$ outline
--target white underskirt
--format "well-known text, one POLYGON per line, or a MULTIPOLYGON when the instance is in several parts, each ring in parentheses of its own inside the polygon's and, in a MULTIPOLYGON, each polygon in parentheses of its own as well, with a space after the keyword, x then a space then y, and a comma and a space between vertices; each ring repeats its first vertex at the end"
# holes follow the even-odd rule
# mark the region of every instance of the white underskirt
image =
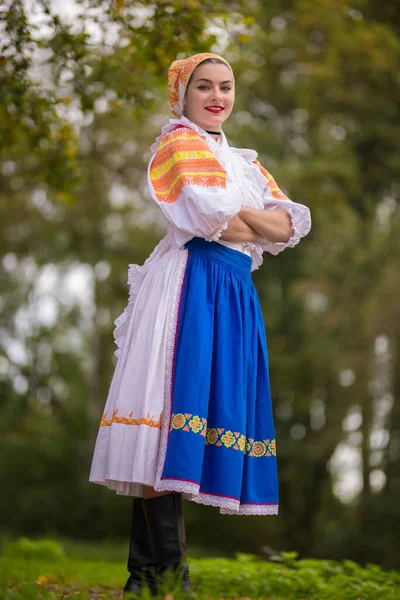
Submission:
POLYGON ((124 340, 113 377, 97 438, 90 475, 90 482, 104 485, 123 495, 143 496, 143 485, 154 487, 159 453, 162 415, 168 378, 166 371, 172 305, 187 257, 185 249, 174 249, 166 252, 150 269, 141 285, 125 327, 124 340), (134 421, 144 423, 129 425, 134 421))

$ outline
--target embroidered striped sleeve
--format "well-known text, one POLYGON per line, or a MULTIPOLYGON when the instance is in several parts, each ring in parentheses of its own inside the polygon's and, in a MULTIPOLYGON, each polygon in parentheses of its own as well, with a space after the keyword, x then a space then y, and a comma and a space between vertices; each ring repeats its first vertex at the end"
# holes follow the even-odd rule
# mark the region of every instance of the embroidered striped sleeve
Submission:
POLYGON ((262 166, 258 160, 253 161, 266 180, 266 184, 263 191, 263 196, 264 210, 284 210, 289 213, 291 220, 291 226, 293 234, 287 242, 272 242, 268 240, 261 240, 259 244, 263 250, 267 251, 272 254, 276 255, 283 251, 286 247, 293 247, 299 243, 301 238, 307 235, 311 228, 311 216, 309 208, 305 205, 293 202, 281 191, 272 175, 262 166))
POLYGON ((253 161, 258 167, 260 171, 266 180, 266 184, 273 198, 281 200, 289 200, 289 198, 281 191, 272 175, 264 168, 258 160, 253 161))
POLYGON ((150 177, 156 198, 160 202, 172 203, 176 202, 184 186, 193 185, 204 187, 217 187, 226 190, 226 172, 219 163, 203 138, 192 130, 180 128, 165 136, 158 148, 150 169, 150 177))
POLYGON ((227 176, 226 172, 203 138, 196 132, 188 128, 179 128, 165 135, 161 141, 149 165, 148 180, 150 195, 159 206, 169 221, 178 229, 191 236, 203 237, 210 241, 218 239, 230 218, 239 212, 241 205, 240 189, 227 176))

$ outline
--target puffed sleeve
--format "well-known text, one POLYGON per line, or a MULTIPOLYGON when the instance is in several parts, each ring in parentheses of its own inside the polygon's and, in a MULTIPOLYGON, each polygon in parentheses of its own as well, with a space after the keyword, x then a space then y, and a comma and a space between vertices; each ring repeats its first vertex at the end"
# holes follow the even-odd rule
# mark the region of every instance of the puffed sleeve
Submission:
POLYGON ((293 234, 287 242, 273 242, 266 240, 262 240, 257 243, 266 251, 272 254, 276 255, 283 251, 286 247, 293 247, 299 243, 300 239, 308 234, 311 228, 311 215, 308 206, 293 202, 281 191, 272 175, 256 160, 255 163, 259 170, 259 174, 263 175, 263 201, 265 210, 272 210, 277 209, 287 211, 291 218, 291 225, 293 234))
POLYGON ((188 128, 179 128, 165 135, 161 140, 150 162, 148 172, 148 181, 149 193, 173 226, 185 234, 182 238, 202 237, 209 241, 218 240, 230 219, 241 210, 241 193, 239 187, 231 181, 203 138, 196 132, 188 128))

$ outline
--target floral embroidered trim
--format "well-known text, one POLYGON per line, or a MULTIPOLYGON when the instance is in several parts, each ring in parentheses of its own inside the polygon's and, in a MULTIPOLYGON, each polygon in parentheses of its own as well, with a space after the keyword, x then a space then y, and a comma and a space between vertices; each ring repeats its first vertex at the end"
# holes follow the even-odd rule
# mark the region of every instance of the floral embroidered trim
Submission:
POLYGON ((194 415, 185 413, 177 413, 172 415, 170 430, 181 430, 187 432, 191 432, 205 437, 205 445, 214 445, 220 447, 222 446, 243 452, 246 455, 257 458, 264 457, 276 456, 276 444, 275 439, 258 441, 252 438, 248 438, 243 434, 220 428, 207 428, 207 419, 194 415))
POLYGON ((207 420, 196 415, 192 415, 180 413, 172 415, 171 424, 171 429, 182 429, 185 431, 190 431, 190 430, 194 433, 199 433, 203 436, 206 436, 206 430, 207 420))
POLYGON ((226 188, 226 171, 217 160, 215 155, 202 137, 191 129, 184 127, 180 127, 164 136, 159 144, 149 170, 150 180, 156 197, 159 202, 173 203, 177 200, 184 186, 189 185, 195 185, 205 187, 215 187, 226 188))
POLYGON ((260 162, 256 159, 254 162, 259 168, 261 172, 267 180, 267 185, 271 191, 274 198, 281 200, 289 200, 289 198, 281 191, 272 175, 262 166, 260 162))
POLYGON ((118 409, 115 409, 111 419, 107 419, 107 411, 103 415, 100 423, 100 427, 110 426, 114 423, 139 426, 140 425, 145 425, 156 428, 161 428, 161 421, 156 421, 150 418, 150 413, 148 413, 148 417, 136 418, 132 418, 132 412, 129 413, 128 417, 124 417, 118 416, 118 409))

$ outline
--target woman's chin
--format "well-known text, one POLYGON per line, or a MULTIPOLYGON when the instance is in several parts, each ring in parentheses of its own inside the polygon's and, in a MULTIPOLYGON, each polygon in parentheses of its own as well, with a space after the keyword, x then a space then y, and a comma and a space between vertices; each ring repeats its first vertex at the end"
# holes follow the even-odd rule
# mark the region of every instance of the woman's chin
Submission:
POLYGON ((222 126, 222 125, 226 119, 226 117, 222 117, 222 115, 216 115, 211 118, 195 120, 193 121, 199 126, 207 131, 220 131, 222 126))

